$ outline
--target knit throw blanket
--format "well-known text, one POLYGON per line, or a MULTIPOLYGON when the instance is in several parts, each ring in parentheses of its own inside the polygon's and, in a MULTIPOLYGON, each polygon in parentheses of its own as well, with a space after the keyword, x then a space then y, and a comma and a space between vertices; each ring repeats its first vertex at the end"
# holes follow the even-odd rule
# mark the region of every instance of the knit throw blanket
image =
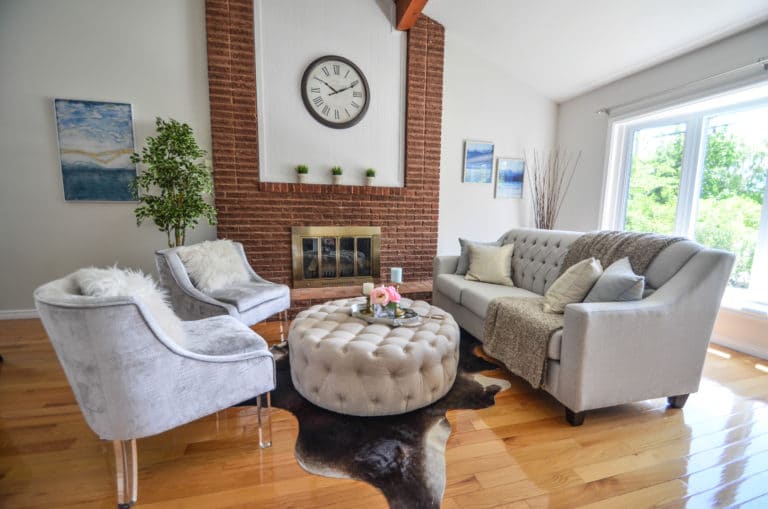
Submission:
POLYGON ((570 267, 581 260, 593 257, 598 258, 604 269, 621 258, 628 257, 633 271, 639 275, 643 275, 654 258, 665 248, 674 243, 686 239, 679 237, 675 237, 652 233, 645 233, 614 231, 598 231, 584 234, 574 241, 568 249, 560 271, 561 276, 570 267))
POLYGON ((563 327, 564 314, 546 313, 542 310, 543 298, 525 298, 501 297, 491 301, 485 318, 483 334, 483 349, 490 355, 500 361, 514 374, 524 379, 534 388, 539 388, 545 383, 548 342, 553 332, 563 327))

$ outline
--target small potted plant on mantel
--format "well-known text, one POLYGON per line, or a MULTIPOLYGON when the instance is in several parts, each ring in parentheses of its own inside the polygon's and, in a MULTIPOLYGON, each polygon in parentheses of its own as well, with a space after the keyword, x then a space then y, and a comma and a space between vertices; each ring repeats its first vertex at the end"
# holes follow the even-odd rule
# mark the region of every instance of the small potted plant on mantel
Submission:
POLYGON ((334 186, 335 185, 341 185, 342 183, 342 179, 343 169, 339 166, 335 166, 331 168, 331 172, 334 186))
POLYGON ((365 172, 366 187, 367 186, 373 186, 376 174, 376 170, 372 168, 368 168, 365 172))
POLYGON ((297 176, 297 183, 305 183, 307 178, 309 169, 307 165, 300 164, 295 167, 295 169, 297 176))

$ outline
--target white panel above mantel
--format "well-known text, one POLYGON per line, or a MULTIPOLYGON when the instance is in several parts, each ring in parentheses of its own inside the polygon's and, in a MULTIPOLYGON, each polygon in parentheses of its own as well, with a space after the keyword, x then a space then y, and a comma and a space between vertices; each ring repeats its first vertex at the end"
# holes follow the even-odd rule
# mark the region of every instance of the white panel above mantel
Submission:
POLYGON ((259 144, 260 180, 275 182, 296 182, 294 167, 298 164, 307 164, 310 168, 308 183, 331 183, 330 166, 343 166, 345 184, 362 185, 364 181, 364 169, 371 167, 377 169, 376 186, 404 186, 405 85, 407 34, 393 29, 395 3, 390 1, 326 0, 321 2, 310 0, 254 0, 259 144), (300 83, 304 70, 313 60, 324 55, 337 55, 350 59, 363 71, 369 83, 371 102, 365 117, 355 126, 345 129, 332 129, 317 122, 306 110, 300 94, 300 83))

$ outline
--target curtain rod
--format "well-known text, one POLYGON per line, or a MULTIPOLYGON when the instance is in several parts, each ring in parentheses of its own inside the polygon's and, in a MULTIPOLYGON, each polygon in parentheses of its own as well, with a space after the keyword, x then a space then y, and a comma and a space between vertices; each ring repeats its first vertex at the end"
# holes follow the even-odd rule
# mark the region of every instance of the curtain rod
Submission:
POLYGON ((613 110, 644 102, 662 95, 679 90, 687 88, 700 83, 758 66, 762 66, 764 70, 768 71, 768 57, 764 56, 759 58, 754 62, 749 63, 733 69, 714 74, 673 87, 626 102, 599 109, 595 113, 599 115, 609 115, 613 110))

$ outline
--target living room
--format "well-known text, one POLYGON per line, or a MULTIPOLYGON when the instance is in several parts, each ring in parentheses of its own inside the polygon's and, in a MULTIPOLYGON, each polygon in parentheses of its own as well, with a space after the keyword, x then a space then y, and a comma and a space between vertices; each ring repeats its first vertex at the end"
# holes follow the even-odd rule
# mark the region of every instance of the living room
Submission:
MULTIPOLYGON (((768 10, 763 1, 654 3, 594 2, 587 6, 558 1, 525 6, 499 0, 481 2, 361 0, 210 0, 150 2, 12 0, 0 2, 0 62, 3 70, 0 196, 3 270, 0 274, 0 425, 5 443, 0 459, 0 506, 35 507, 51 504, 100 507, 115 504, 115 452, 89 428, 35 309, 34 289, 88 266, 134 268, 158 278, 155 253, 168 246, 166 235, 149 219, 136 226, 136 201, 65 200, 62 155, 54 99, 129 104, 136 153, 156 131, 155 117, 188 123, 205 155, 199 160, 212 174, 217 225, 204 221, 186 231, 186 246, 223 238, 242 243, 248 264, 265 280, 290 287, 289 326, 281 313, 252 327, 270 345, 279 369, 281 339, 298 331, 297 316, 305 309, 332 299, 358 297, 362 280, 385 284, 401 279, 401 297, 434 304, 423 309, 430 320, 457 319, 462 345, 481 331, 449 303, 450 291, 435 286, 440 261, 460 254, 459 238, 493 243, 513 230, 536 227, 531 181, 537 169, 535 159, 559 149, 572 170, 553 229, 577 232, 638 229, 699 240, 696 211, 704 210, 698 191, 708 166, 694 163, 708 138, 694 129, 654 131, 732 112, 756 112, 758 122, 742 117, 742 130, 766 133, 768 10), (377 270, 342 287, 298 284, 293 229, 306 227, 379 227, 377 270), (365 79, 364 110, 353 122, 318 122, 311 87, 302 87, 302 78, 319 58, 336 55, 365 79), (685 177, 663 214, 643 216, 632 170, 643 140, 655 137, 677 148, 685 177), (525 166, 519 197, 503 198, 498 188, 501 159, 525 166), (467 173, 469 145, 491 147, 489 180, 474 183, 467 173), (333 184, 332 167, 343 167, 342 183, 333 184), (298 165, 309 167, 304 183, 296 182, 298 165)), ((590 408, 581 427, 562 419, 565 394, 537 389, 500 367, 483 371, 477 380, 500 379, 493 394, 478 385, 484 405, 448 407, 416 446, 371 435, 354 454, 377 442, 402 459, 415 450, 433 462, 423 467, 430 475, 407 482, 388 470, 390 458, 381 451, 378 468, 324 463, 313 468, 305 446, 331 432, 338 448, 349 420, 343 412, 330 431, 317 428, 307 408, 287 410, 278 372, 271 407, 272 447, 261 449, 261 409, 251 405, 226 408, 138 441, 139 504, 148 506, 443 507, 717 506, 761 507, 768 502, 766 443, 768 209, 764 204, 766 170, 758 152, 741 149, 750 158, 731 164, 763 179, 742 193, 756 196, 744 222, 726 202, 713 202, 712 230, 731 232, 725 250, 737 252, 737 267, 713 313, 700 306, 700 322, 714 324, 699 387, 681 410, 662 396, 590 408), (444 444, 427 447, 438 434, 444 444)), ((318 85, 328 102, 345 91, 331 82, 318 85)), ((370 417, 372 430, 384 430, 390 418, 370 417)))

